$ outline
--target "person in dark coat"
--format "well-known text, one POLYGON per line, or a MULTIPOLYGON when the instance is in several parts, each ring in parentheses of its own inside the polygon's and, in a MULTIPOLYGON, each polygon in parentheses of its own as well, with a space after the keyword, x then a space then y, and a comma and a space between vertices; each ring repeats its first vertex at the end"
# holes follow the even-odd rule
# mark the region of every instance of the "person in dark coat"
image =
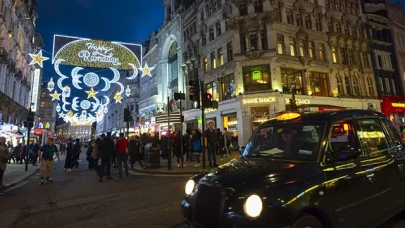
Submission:
POLYGON ((129 153, 130 157, 130 161, 131 169, 134 169, 134 164, 135 164, 137 160, 138 162, 142 168, 143 166, 140 156, 140 150, 139 146, 140 142, 139 140, 139 136, 132 136, 129 141, 128 148, 129 153))
POLYGON ((33 153, 32 164, 33 166, 37 166, 37 164, 36 164, 38 160, 38 152, 40 148, 39 149, 39 145, 38 142, 36 142, 33 147, 33 153))
POLYGON ((164 159, 167 159, 168 157, 168 140, 167 136, 162 134, 160 142, 161 153, 161 157, 164 159))
POLYGON ((72 158, 73 165, 71 166, 75 167, 74 170, 77 171, 79 163, 80 154, 81 152, 81 148, 80 139, 76 139, 75 142, 74 147, 73 145, 72 158))
POLYGON ((176 155, 177 159, 177 167, 184 167, 184 160, 183 155, 181 149, 182 151, 182 137, 184 137, 180 134, 180 130, 178 130, 175 135, 174 140, 174 154, 176 155), (180 163, 181 160, 181 165, 180 163))
POLYGON ((191 152, 193 153, 193 157, 196 159, 197 163, 194 167, 200 167, 200 158, 202 150, 201 145, 201 132, 197 129, 196 129, 192 131, 192 134, 190 142, 191 144, 191 152))
POLYGON ((71 171, 72 165, 72 159, 73 145, 72 140, 68 140, 70 141, 68 142, 66 152, 65 165, 64 167, 65 171, 71 171))
POLYGON ((107 132, 107 138, 104 133, 101 136, 102 140, 100 141, 99 150, 99 154, 101 159, 100 176, 99 183, 103 181, 104 170, 106 166, 107 168, 107 179, 112 179, 111 174, 111 159, 112 159, 115 148, 115 144, 112 138, 111 137, 111 132, 107 132))
POLYGON ((91 140, 89 144, 89 146, 87 150, 86 155, 87 156, 86 159, 87 160, 89 164, 88 165, 88 169, 93 169, 94 167, 94 162, 92 156, 93 146, 94 140, 91 140))
POLYGON ((186 134, 184 134, 183 145, 184 143, 184 153, 186 156, 186 161, 193 161, 191 154, 191 141, 190 141, 192 136, 191 131, 191 129, 187 129, 186 132, 186 134))

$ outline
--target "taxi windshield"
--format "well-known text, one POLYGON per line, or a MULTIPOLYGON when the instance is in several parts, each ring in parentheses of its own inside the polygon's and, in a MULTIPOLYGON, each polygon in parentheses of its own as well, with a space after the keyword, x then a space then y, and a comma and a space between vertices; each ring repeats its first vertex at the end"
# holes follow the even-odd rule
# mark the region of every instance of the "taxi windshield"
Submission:
POLYGON ((297 123, 279 124, 260 126, 254 133, 248 142, 243 152, 242 156, 251 157, 265 157, 295 160, 316 160, 316 154, 324 128, 324 123, 298 122, 297 123))

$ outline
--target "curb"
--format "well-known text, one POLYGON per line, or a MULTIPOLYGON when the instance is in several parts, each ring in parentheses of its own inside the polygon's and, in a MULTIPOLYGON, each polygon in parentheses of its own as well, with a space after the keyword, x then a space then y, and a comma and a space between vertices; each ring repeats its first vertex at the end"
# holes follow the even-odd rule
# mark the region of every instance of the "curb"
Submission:
POLYGON ((174 175, 172 176, 181 175, 195 175, 208 171, 208 170, 191 171, 189 172, 181 172, 163 171, 156 171, 152 169, 147 169, 135 168, 134 167, 133 172, 144 173, 151 174, 168 175, 174 175))
POLYGON ((33 175, 38 172, 39 168, 38 166, 33 172, 26 174, 28 175, 23 175, 17 178, 12 182, 8 184, 7 183, 4 187, 0 187, 0 192, 2 192, 19 184, 25 180, 25 179, 29 178, 33 175))

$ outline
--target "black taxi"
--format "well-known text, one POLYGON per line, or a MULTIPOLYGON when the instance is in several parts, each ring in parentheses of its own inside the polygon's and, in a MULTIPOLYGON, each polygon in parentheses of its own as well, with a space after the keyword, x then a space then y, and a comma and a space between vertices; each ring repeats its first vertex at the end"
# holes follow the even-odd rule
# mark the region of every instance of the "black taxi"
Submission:
POLYGON ((265 227, 269 228, 278 227, 308 228, 333 227, 374 227, 405 209, 405 159, 403 147, 398 133, 389 119, 381 113, 367 110, 343 110, 318 113, 306 113, 286 112, 260 125, 255 131, 244 148, 242 156, 206 173, 190 178, 185 187, 186 197, 181 203, 183 216, 188 227, 265 227))

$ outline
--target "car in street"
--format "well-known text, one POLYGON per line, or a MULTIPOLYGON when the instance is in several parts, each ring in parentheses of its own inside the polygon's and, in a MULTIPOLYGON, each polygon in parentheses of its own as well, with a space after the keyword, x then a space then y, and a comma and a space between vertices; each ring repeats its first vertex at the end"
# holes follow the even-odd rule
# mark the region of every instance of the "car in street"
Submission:
POLYGON ((365 227, 375 227, 405 209, 405 155, 405 151, 398 133, 390 119, 381 113, 369 110, 343 110, 312 113, 287 112, 279 113, 277 117, 261 124, 254 132, 244 148, 240 158, 233 160, 210 171, 193 177, 188 180, 185 187, 185 198, 181 203, 183 217, 187 227, 290 227, 294 228, 365 227))

